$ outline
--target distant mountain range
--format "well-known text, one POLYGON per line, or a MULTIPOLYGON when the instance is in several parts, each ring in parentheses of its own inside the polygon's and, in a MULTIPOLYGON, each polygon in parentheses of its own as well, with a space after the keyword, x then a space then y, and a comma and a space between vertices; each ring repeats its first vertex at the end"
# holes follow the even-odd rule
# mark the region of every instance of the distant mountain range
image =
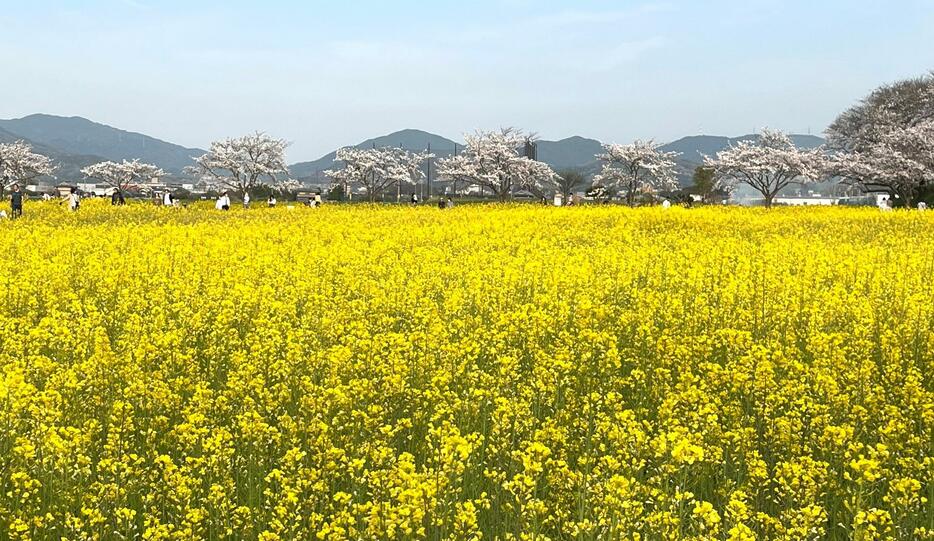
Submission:
MULTIPOLYGON (((32 144, 35 150, 52 158, 57 166, 56 177, 61 180, 75 181, 82 178, 80 168, 105 160, 137 159, 157 165, 173 175, 181 175, 183 169, 193 163, 192 158, 202 155, 205 150, 184 147, 141 134, 118 129, 82 118, 35 114, 20 119, 0 120, 0 142, 24 140, 32 144)), ((556 141, 538 140, 538 158, 558 171, 569 169, 579 170, 589 177, 600 169, 595 157, 603 148, 598 140, 576 136, 556 141)), ((661 149, 681 153, 678 163, 681 183, 688 186, 693 169, 702 163, 705 155, 712 156, 738 142, 759 137, 753 134, 734 138, 702 135, 685 137, 665 145, 661 149)), ((464 145, 453 140, 420 130, 408 129, 361 142, 354 146, 361 148, 395 146, 413 150, 431 150, 436 160, 451 155, 464 145)), ((321 184, 326 182, 324 171, 334 168, 335 150, 316 160, 297 163, 289 167, 291 176, 306 183, 321 184)), ((812 148, 825 143, 822 138, 810 135, 791 135, 799 147, 812 148)))
MULTIPOLYGON (((38 151, 51 149, 50 157, 76 156, 78 162, 86 161, 82 156, 95 161, 136 159, 157 165, 170 173, 181 173, 184 168, 192 164, 192 158, 203 154, 204 150, 187 148, 144 135, 114 128, 79 117, 63 117, 41 114, 34 115, 12 120, 0 120, 0 128, 16 138, 30 141, 38 151)), ((57 176, 63 176, 64 171, 60 168, 57 176)))
MULTIPOLYGON (((455 147, 459 149, 463 148, 463 144, 428 132, 412 129, 407 129, 387 135, 367 140, 355 145, 349 145, 360 149, 376 147, 398 147, 418 151, 430 149, 435 156, 435 160, 450 156, 455 152, 455 147)), ((335 168, 336 150, 314 161, 296 163, 289 167, 292 177, 304 182, 317 184, 326 182, 324 171, 335 168)))
MULTIPOLYGON (((734 138, 703 135, 699 136, 688 136, 662 146, 661 150, 668 152, 677 152, 681 154, 675 161, 678 165, 678 177, 682 186, 692 185, 692 178, 695 167, 703 164, 705 156, 713 157, 718 153, 739 142, 758 139, 759 135, 746 135, 734 138)), ((790 137, 797 147, 804 148, 815 148, 824 144, 825 140, 817 136, 809 135, 792 134, 790 137)))
MULTIPOLYGON (((30 143, 34 151, 49 157, 53 159, 56 169, 55 174, 58 178, 67 179, 79 179, 83 176, 80 170, 85 167, 106 160, 100 156, 67 153, 57 148, 36 142, 2 128, 0 128, 0 143, 9 143, 24 140, 30 143)), ((44 179, 50 184, 54 179, 44 179)))

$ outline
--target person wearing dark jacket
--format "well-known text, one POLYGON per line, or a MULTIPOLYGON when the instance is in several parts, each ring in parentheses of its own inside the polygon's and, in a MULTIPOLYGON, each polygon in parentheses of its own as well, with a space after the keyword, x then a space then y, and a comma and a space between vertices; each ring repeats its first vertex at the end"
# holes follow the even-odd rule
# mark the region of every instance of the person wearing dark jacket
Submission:
POLYGON ((123 193, 119 190, 115 190, 112 195, 111 202, 113 206, 120 206, 125 205, 125 199, 123 193))
POLYGON ((23 194, 20 190, 19 184, 12 187, 11 200, 11 219, 15 219, 22 216, 23 208, 23 194))

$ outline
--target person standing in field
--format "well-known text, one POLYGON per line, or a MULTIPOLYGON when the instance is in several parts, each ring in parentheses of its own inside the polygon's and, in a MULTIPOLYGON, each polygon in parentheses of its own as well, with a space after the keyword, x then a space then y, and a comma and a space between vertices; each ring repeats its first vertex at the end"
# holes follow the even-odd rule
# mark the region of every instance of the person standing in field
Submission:
POLYGON ((15 219, 22 216, 23 208, 23 195, 18 184, 14 184, 12 189, 11 198, 11 219, 15 219))
POLYGON ((69 194, 66 199, 68 203, 69 208, 72 212, 76 212, 80 206, 80 197, 78 193, 76 188, 72 187, 69 194))
POLYGON ((276 206, 277 204, 277 200, 274 196, 270 195, 267 201, 268 207, 272 208, 276 206))
POLYGON ((918 203, 917 208, 918 211, 926 211, 928 207, 926 202, 923 201, 918 203))
POLYGON ((170 191, 166 191, 163 197, 163 205, 169 207, 173 206, 174 198, 171 192, 170 191))
POLYGON ((667 209, 670 208, 671 204, 669 200, 668 199, 664 199, 662 203, 662 207, 663 209, 667 209))
POLYGON ((121 206, 125 205, 125 199, 123 193, 119 190, 115 190, 112 195, 111 202, 112 206, 121 206))
POLYGON ((243 204, 244 208, 249 208, 250 202, 251 201, 249 193, 245 191, 244 193, 243 200, 243 204))
POLYGON ((227 192, 225 190, 218 198, 216 202, 215 208, 218 210, 228 211, 230 208, 230 200, 227 192))
POLYGON ((322 200, 321 195, 320 193, 316 193, 314 197, 314 207, 320 207, 322 204, 322 200))

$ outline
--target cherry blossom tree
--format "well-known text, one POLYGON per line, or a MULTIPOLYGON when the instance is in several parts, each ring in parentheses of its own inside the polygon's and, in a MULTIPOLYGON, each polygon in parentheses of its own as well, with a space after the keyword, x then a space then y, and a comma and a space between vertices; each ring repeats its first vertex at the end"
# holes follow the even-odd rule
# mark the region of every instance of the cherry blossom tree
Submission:
POLYGON ((11 143, 0 144, 0 198, 2 198, 6 189, 15 184, 25 184, 45 175, 51 175, 54 169, 51 159, 44 155, 33 152, 31 146, 23 140, 11 143))
POLYGON ((258 186, 270 185, 278 188, 280 183, 277 175, 288 172, 285 160, 285 150, 289 144, 284 140, 274 138, 262 132, 257 132, 250 135, 213 142, 207 153, 195 159, 196 165, 187 169, 191 174, 205 176, 213 180, 214 185, 222 189, 227 189, 246 194, 258 186))
POLYGON ((934 73, 926 76, 906 80, 883 86, 840 115, 827 130, 828 143, 832 151, 828 172, 868 192, 885 192, 898 197, 908 206, 912 205, 921 187, 931 181, 934 169, 931 158, 932 132, 931 126, 934 121, 934 73))
POLYGON ((921 187, 934 182, 934 120, 909 127, 891 128, 876 141, 857 152, 842 152, 833 154, 828 161, 828 173, 846 178, 848 182, 859 185, 864 191, 873 192, 883 191, 899 198, 908 207, 913 206, 917 192, 921 187))
POLYGON ((604 152, 595 157, 604 163, 601 172, 594 177, 594 185, 618 189, 625 194, 627 204, 633 207, 637 192, 645 190, 676 190, 679 186, 676 176, 676 166, 674 159, 681 154, 674 152, 662 152, 658 144, 651 140, 645 141, 638 140, 629 145, 603 144, 604 152))
POLYGON ((908 128, 930 121, 934 121, 934 73, 925 76, 909 79, 880 87, 838 117, 827 130, 828 145, 833 151, 861 152, 870 150, 873 145, 881 141, 885 134, 898 128, 908 128))
POLYGON ((81 170, 86 177, 100 181, 122 192, 135 188, 149 180, 165 176, 165 172, 155 165, 144 163, 135 159, 131 161, 123 160, 122 162, 106 161, 91 165, 81 170))
POLYGON ((732 191, 739 184, 745 184, 757 191, 763 196, 766 208, 771 208, 775 198, 783 189, 792 184, 803 184, 819 181, 824 175, 825 164, 823 149, 798 149, 788 136, 782 132, 765 129, 757 139, 746 140, 718 153, 715 158, 705 157, 705 165, 714 169, 717 173, 718 187, 732 191))
POLYGON ((510 198, 514 189, 525 189, 537 194, 556 186, 557 174, 546 164, 521 155, 519 150, 529 139, 521 131, 513 128, 506 128, 495 132, 479 132, 465 137, 465 148, 462 153, 439 161, 438 169, 441 176, 460 183, 477 186, 489 190, 502 201, 510 198))
POLYGON ((576 189, 585 185, 585 180, 583 175, 580 171, 568 169, 560 172, 558 178, 556 180, 557 187, 562 195, 564 201, 569 200, 570 196, 576 189))
POLYGON ((401 188, 403 184, 417 185, 423 181, 426 177, 423 166, 426 161, 435 157, 434 154, 427 152, 411 152, 406 150, 396 149, 394 156, 396 162, 396 166, 390 169, 390 175, 395 177, 397 186, 401 188))
POLYGON ((302 183, 295 179, 289 177, 283 180, 278 181, 275 187, 280 193, 285 193, 294 192, 298 190, 302 187, 302 183))
POLYGON ((347 186, 355 185, 364 186, 369 202, 375 202, 377 197, 387 189, 393 186, 412 185, 416 184, 424 178, 422 164, 434 155, 422 152, 411 152, 401 149, 388 147, 365 149, 350 147, 337 150, 335 161, 344 163, 342 168, 324 171, 334 185, 347 186))

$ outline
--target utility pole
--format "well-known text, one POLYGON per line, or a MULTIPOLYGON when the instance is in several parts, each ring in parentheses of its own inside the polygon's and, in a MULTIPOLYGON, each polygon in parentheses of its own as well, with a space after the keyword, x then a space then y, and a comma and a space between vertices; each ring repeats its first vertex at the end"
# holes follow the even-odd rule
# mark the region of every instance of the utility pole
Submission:
POLYGON ((427 194, 425 198, 426 201, 430 200, 431 196, 431 146, 429 141, 427 145, 427 150, 428 158, 426 159, 427 163, 427 175, 426 180, 427 194))

